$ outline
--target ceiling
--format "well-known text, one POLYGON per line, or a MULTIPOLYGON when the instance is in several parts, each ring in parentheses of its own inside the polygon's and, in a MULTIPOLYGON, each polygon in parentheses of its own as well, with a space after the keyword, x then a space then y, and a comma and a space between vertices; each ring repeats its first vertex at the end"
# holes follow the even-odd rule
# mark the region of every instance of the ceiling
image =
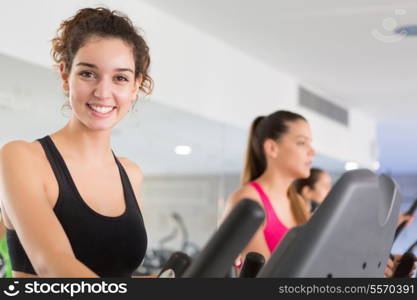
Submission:
POLYGON ((334 97, 332 101, 340 102, 345 106, 358 108, 380 121, 397 119, 414 118, 414 112, 417 107, 417 61, 416 57, 417 37, 404 37, 393 34, 394 25, 417 24, 417 0, 353 0, 345 1, 323 0, 293 0, 289 1, 261 0, 255 1, 225 0, 198 1, 192 0, 142 0, 174 15, 192 25, 210 34, 263 61, 267 64, 296 78, 302 83, 312 85, 334 97))

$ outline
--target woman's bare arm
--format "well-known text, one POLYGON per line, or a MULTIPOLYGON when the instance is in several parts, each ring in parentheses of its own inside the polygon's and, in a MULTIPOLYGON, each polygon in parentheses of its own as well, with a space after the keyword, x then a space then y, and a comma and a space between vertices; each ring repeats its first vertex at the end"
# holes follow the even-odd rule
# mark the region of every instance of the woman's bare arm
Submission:
POLYGON ((72 250, 70 243, 47 198, 43 181, 39 173, 39 158, 34 155, 29 143, 21 141, 16 141, 6 144, 0 151, 0 184, 3 196, 2 205, 9 219, 17 233, 21 243, 27 254, 38 276, 43 277, 99 277, 76 258, 72 250))
MULTIPOLYGON (((250 241, 241 253, 243 260, 249 252, 256 252, 263 255, 265 258, 265 260, 268 260, 271 254, 265 240, 264 236, 263 231, 265 225, 265 221, 259 228, 250 241)), ((231 195, 227 201, 223 218, 224 219, 242 199, 247 198, 257 201, 263 208, 261 201, 256 191, 250 186, 245 186, 240 189, 231 195)))

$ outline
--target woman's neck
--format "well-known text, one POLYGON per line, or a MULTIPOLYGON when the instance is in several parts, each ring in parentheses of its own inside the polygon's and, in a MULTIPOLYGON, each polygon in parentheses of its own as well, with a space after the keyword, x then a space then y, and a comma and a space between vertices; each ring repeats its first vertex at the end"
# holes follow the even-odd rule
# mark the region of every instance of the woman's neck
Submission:
POLYGON ((51 135, 54 141, 58 143, 62 148, 63 151, 72 158, 83 161, 88 161, 90 165, 95 162, 102 163, 112 158, 110 138, 111 138, 111 130, 97 130, 95 131, 91 130, 77 120, 71 119, 66 125, 66 126, 51 135))
POLYGON ((288 201, 288 190, 290 186, 294 180, 294 178, 290 177, 283 172, 281 172, 278 170, 272 170, 271 168, 267 168, 265 172, 255 181, 259 182, 262 186, 264 190, 268 193, 266 194, 275 195, 274 199, 277 199, 277 201, 288 201))

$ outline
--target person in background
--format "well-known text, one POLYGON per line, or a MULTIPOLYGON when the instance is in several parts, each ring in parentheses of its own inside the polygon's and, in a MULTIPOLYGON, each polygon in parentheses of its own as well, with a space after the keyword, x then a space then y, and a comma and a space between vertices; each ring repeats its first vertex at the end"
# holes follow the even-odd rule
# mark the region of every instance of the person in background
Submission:
POLYGON ((248 142, 241 187, 228 198, 225 210, 225 216, 238 204, 241 199, 249 198, 258 202, 265 210, 266 218, 263 224, 241 254, 244 258, 248 252, 257 252, 261 254, 268 260, 271 254, 278 245, 289 229, 295 226, 303 224, 309 219, 310 215, 309 209, 304 200, 298 194, 292 184, 295 179, 306 178, 310 175, 310 171, 314 150, 311 145, 312 140, 311 129, 306 119, 300 115, 289 111, 279 110, 267 116, 258 117, 253 121, 250 131, 248 142))
POLYGON ((318 168, 311 168, 309 177, 305 178, 298 179, 293 183, 297 193, 301 195, 307 204, 310 208, 310 212, 314 212, 317 207, 321 204, 326 197, 330 190, 332 186, 332 180, 330 174, 323 170, 318 168))

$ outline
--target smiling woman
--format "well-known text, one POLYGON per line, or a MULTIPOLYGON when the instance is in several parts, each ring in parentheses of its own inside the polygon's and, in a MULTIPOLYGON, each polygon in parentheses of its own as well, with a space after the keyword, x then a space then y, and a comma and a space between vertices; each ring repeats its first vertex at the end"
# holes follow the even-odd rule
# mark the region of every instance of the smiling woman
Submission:
POLYGON ((140 77, 135 79, 133 53, 125 42, 116 38, 109 38, 91 37, 86 45, 80 49, 73 61, 74 65, 71 73, 69 75, 65 70, 65 66, 61 63, 61 72, 65 90, 69 92, 70 104, 77 121, 81 122, 88 127, 92 129, 104 129, 112 127, 125 116, 128 111, 133 104, 131 99, 135 99, 140 82, 140 77))
POLYGON ((62 23, 53 42, 52 53, 60 72, 63 90, 68 97, 72 113, 69 121, 64 128, 33 142, 15 141, 6 144, 0 151, 1 188, 5 196, 2 202, 2 211, 6 226, 14 277, 107 277, 130 276, 142 261, 147 247, 147 236, 143 222, 139 199, 142 176, 139 166, 127 159, 115 156, 110 146, 111 129, 121 120, 135 103, 139 93, 150 94, 153 84, 148 72, 150 62, 148 46, 127 17, 118 12, 102 8, 86 8, 78 11, 76 15, 62 23))

